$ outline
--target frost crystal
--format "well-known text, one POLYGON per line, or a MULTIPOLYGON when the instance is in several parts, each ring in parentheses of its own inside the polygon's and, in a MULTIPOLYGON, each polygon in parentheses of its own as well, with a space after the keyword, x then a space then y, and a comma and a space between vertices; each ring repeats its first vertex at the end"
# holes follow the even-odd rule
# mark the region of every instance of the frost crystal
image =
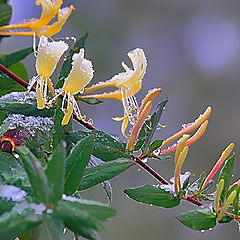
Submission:
POLYGON ((29 95, 26 99, 26 96, 24 92, 13 92, 5 95, 1 97, 0 96, 0 101, 5 102, 17 102, 17 101, 25 99, 27 103, 31 103, 33 101, 28 101, 31 100, 36 99, 36 93, 31 91, 30 93, 29 91, 29 95))
MULTIPOLYGON (((173 184, 164 184, 160 185, 160 188, 169 192, 172 194, 175 194, 174 182, 174 178, 173 176, 170 180, 170 182, 173 184)), ((191 174, 190 172, 186 172, 182 175, 181 173, 180 175, 180 179, 181 187, 183 187, 184 182, 188 179, 191 174)))
POLYGON ((32 203, 31 204, 31 208, 34 210, 35 214, 40 215, 44 212, 42 211, 45 211, 46 207, 43 203, 38 204, 32 203))
POLYGON ((43 117, 37 116, 39 117, 27 116, 19 114, 10 114, 4 121, 3 123, 9 123, 9 129, 14 129, 18 127, 21 127, 28 130, 31 135, 34 136, 36 130, 45 131, 50 131, 53 125, 53 121, 48 117, 43 117))
POLYGON ((27 194, 27 193, 19 188, 12 185, 3 185, 0 190, 0 197, 7 200, 11 200, 17 202, 18 202, 22 201, 27 194))

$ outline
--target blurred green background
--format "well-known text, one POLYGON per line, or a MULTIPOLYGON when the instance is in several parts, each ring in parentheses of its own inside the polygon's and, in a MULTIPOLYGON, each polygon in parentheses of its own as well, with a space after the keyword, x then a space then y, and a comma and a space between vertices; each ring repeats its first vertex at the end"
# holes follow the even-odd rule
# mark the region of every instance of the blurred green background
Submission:
MULTIPOLYGON (((53 39, 62 39, 67 36, 78 37, 87 32, 89 36, 86 47, 86 56, 93 62, 95 73, 92 83, 109 79, 114 75, 122 71, 120 64, 123 60, 130 65, 126 53, 138 47, 144 49, 148 62, 147 72, 143 81, 143 88, 137 95, 139 104, 150 88, 161 87, 163 91, 155 102, 159 101, 168 97, 169 101, 160 123, 167 124, 167 128, 159 130, 155 137, 159 139, 164 139, 180 129, 182 124, 192 121, 210 105, 213 109, 207 131, 199 141, 190 147, 189 155, 183 166, 183 172, 189 170, 196 176, 191 179, 196 179, 202 171, 209 172, 223 149, 231 142, 235 142, 236 162, 233 179, 237 180, 240 176, 239 152, 240 120, 239 96, 240 84, 239 78, 240 72, 240 2, 235 0, 191 1, 187 0, 64 0, 64 6, 74 5, 76 9, 59 34, 53 39)), ((105 240, 143 240, 176 239, 180 240, 191 239, 197 240, 204 239, 239 239, 239 231, 236 223, 216 226, 213 230, 202 233, 191 230, 179 223, 174 217, 183 211, 196 208, 188 203, 184 203, 180 206, 169 210, 143 205, 126 198, 121 191, 127 188, 134 187, 146 184, 156 184, 157 182, 143 170, 135 166, 111 181, 113 189, 113 202, 111 206, 117 209, 118 215, 107 224, 107 230, 100 235, 105 240)), ((80 107, 83 113, 94 120, 94 126, 98 129, 115 134, 120 135, 120 123, 112 121, 110 117, 121 116, 123 111, 121 103, 115 100, 105 100, 103 105, 89 106, 81 102, 80 107)), ((39 16, 41 8, 35 5, 35 0, 11 0, 13 11, 12 23, 39 16)), ((23 37, 11 37, 4 40, 0 46, 0 53, 9 53, 32 45, 32 39, 23 37)), ((148 163, 167 179, 172 178, 174 166, 173 161, 152 161, 148 163)), ((83 197, 100 201, 108 202, 100 186, 83 193, 83 197)), ((24 62, 28 68, 29 77, 35 75, 34 57, 30 56, 24 62)), ((73 42, 69 39, 68 43, 72 46, 73 42)))

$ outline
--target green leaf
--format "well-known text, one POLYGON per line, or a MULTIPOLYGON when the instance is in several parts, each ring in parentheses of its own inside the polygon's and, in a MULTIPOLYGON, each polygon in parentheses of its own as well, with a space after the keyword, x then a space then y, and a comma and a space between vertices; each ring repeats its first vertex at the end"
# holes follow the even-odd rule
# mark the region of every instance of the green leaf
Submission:
POLYGON ((54 150, 53 154, 50 156, 47 168, 45 171, 46 177, 47 175, 48 183, 52 191, 52 194, 49 201, 52 203, 56 203, 58 200, 62 198, 62 195, 64 191, 64 187, 65 167, 66 147, 66 143, 65 142, 61 142, 58 147, 54 150))
POLYGON ((163 140, 156 140, 149 146, 148 153, 148 154, 152 153, 155 149, 159 148, 162 144, 163 140))
POLYGON ((19 213, 13 211, 4 213, 4 214, 0 216, 0 233, 1 239, 11 239, 22 233, 30 230, 40 224, 43 218, 39 215, 35 215, 32 211, 24 210, 21 214, 17 214, 19 213))
POLYGON ((102 187, 107 196, 107 197, 109 201, 110 204, 112 201, 112 193, 113 195, 112 188, 110 182, 111 181, 103 181, 105 182, 101 182, 102 187))
POLYGON ((167 100, 165 100, 157 105, 154 113, 151 117, 150 120, 146 120, 142 127, 140 131, 135 145, 134 148, 135 151, 139 150, 141 148, 144 155, 146 153, 149 145, 160 120, 162 113, 163 110, 167 102, 167 100))
POLYGON ((102 222, 109 218, 113 217, 116 213, 115 209, 110 208, 104 204, 99 203, 97 202, 84 200, 71 197, 66 197, 66 200, 60 200, 54 210, 53 215, 64 222, 65 226, 74 232, 88 239, 96 240, 100 238, 92 231, 95 230, 99 231, 104 229, 102 222))
POLYGON ((35 131, 34 129, 34 135, 29 137, 26 142, 25 144, 30 150, 40 148, 38 147, 42 146, 51 140, 52 135, 51 132, 47 131, 44 131, 36 129, 35 131))
POLYGON ((169 155, 164 155, 158 154, 160 155, 150 154, 149 157, 150 158, 161 160, 165 161, 170 160, 173 158, 169 155))
POLYGON ((23 168, 18 161, 18 160, 15 159, 12 154, 6 152, 0 151, 0 175, 3 179, 3 183, 6 184, 14 185, 28 192, 28 193, 31 192, 31 187, 27 176, 26 173, 23 168))
POLYGON ((25 58, 30 54, 33 52, 33 48, 31 46, 30 48, 26 48, 16 52, 12 53, 8 55, 6 55, 1 58, 0 59, 0 64, 1 64, 8 68, 10 66, 19 62, 25 58))
POLYGON ((54 240, 66 240, 66 239, 63 234, 63 226, 62 222, 57 219, 55 219, 49 215, 45 215, 44 218, 44 224, 46 225, 46 229, 49 236, 49 239, 54 240))
POLYGON ((131 157, 126 153, 126 144, 121 141, 115 137, 107 134, 101 131, 95 130, 91 130, 93 131, 76 131, 68 132, 67 135, 70 140, 75 144, 78 140, 82 139, 87 136, 92 135, 94 136, 94 142, 93 155, 98 158, 104 161, 111 161, 120 158, 127 158, 131 157))
POLYGON ((231 222, 233 219, 231 216, 225 215, 224 215, 220 221, 218 223, 222 224, 231 222))
POLYGON ((29 150, 29 149, 24 146, 19 146, 16 150, 18 154, 19 154, 24 166, 25 170, 27 174, 33 190, 33 192, 38 201, 47 204, 49 203, 49 199, 51 194, 51 191, 49 187, 47 182, 47 178, 43 170, 39 161, 29 150))
MULTIPOLYGON (((8 201, 4 199, 0 198, 0 215, 5 212, 8 212, 14 207, 15 203, 16 202, 10 201, 8 201)), ((0 189, 1 191, 1 187, 0 185, 0 189)))
POLYGON ((225 162, 224 166, 223 166, 219 175, 218 183, 221 179, 224 179, 224 185, 220 200, 221 200, 221 203, 223 203, 225 199, 228 187, 229 187, 230 182, 232 175, 233 168, 235 159, 235 157, 234 155, 225 161, 225 162))
POLYGON ((65 197, 65 200, 60 200, 58 203, 57 208, 60 206, 64 207, 62 206, 68 207, 73 209, 77 209, 85 212, 90 216, 98 220, 103 221, 108 220, 106 219, 111 218, 116 215, 116 211, 105 204, 99 202, 88 200, 80 199, 72 197, 65 197))
POLYGON ((114 161, 103 163, 97 166, 90 167, 85 169, 82 180, 78 189, 79 190, 84 190, 96 185, 106 180, 108 180, 116 176, 127 169, 128 168, 133 165, 133 161, 120 159, 114 161))
POLYGON ((55 112, 54 109, 47 109, 47 108, 40 110, 41 109, 37 109, 37 105, 28 103, 20 103, 10 102, 0 101, 0 110, 2 110, 13 113, 26 115, 27 116, 38 116, 47 117, 51 117, 53 116, 55 112))
MULTIPOLYGON (((5 0, 1 0, 0 3, 0 26, 7 25, 10 21, 12 13, 12 9, 11 6, 7 4, 5 0)), ((1 40, 1 39, 5 36, 0 36, 0 42, 1 40)))
POLYGON ((87 229, 90 233, 90 231, 95 230, 99 231, 104 229, 104 227, 100 220, 96 219, 95 217, 90 215, 88 212, 78 207, 72 205, 70 201, 64 201, 60 200, 55 208, 53 213, 54 217, 55 217, 62 220, 65 226, 74 232, 81 235, 85 237, 85 234, 84 234, 87 229))
POLYGON ((86 34, 78 40, 74 45, 72 49, 71 48, 67 57, 66 61, 64 61, 62 68, 60 72, 59 78, 59 82, 57 83, 56 88, 61 88, 63 86, 63 82, 66 77, 67 77, 71 70, 72 66, 72 57, 74 53, 78 53, 81 48, 84 48, 86 40, 87 40, 88 34, 86 34))
POLYGON ((65 193, 69 195, 73 194, 79 187, 83 176, 83 173, 90 159, 93 147, 93 137, 91 136, 87 136, 81 140, 76 143, 76 144, 69 155, 66 160, 66 164, 65 185, 65 193))
MULTIPOLYGON (((22 86, 20 85, 11 78, 6 75, 7 74, 1 73, 0 74, 0 96, 4 95, 8 93, 19 91, 25 91, 26 89, 22 86)), ((9 67, 9 70, 19 77, 28 82, 28 77, 26 69, 22 63, 21 62, 17 62, 19 63, 14 64, 9 67)))
POLYGON ((181 222, 186 226, 194 230, 208 230, 216 225, 216 217, 214 213, 209 209, 198 209, 200 210, 196 210, 183 213, 177 216, 177 219, 181 222))
POLYGON ((180 204, 180 199, 179 199, 171 194, 165 190, 154 186, 149 185, 145 185, 140 187, 129 189, 124 190, 124 193, 128 195, 131 198, 139 202, 140 202, 157 206, 167 208, 171 208, 176 206, 180 204))
POLYGON ((103 103, 103 101, 96 98, 78 98, 76 95, 75 99, 80 101, 91 105, 95 105, 101 103, 103 103))

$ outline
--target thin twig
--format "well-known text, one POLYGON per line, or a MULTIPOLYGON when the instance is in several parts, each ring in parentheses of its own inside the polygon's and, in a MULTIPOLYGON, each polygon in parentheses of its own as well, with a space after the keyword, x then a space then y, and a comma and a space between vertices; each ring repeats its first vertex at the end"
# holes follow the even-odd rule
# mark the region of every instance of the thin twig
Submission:
POLYGON ((134 161, 143 168, 150 174, 155 178, 161 183, 164 184, 168 184, 168 182, 162 177, 157 173, 150 167, 146 164, 140 159, 137 156, 134 161))
MULTIPOLYGON (((19 84, 27 89, 28 85, 29 84, 22 79, 17 76, 1 64, 0 65, 0 71, 4 72, 4 73, 16 82, 19 83, 19 84)), ((35 91, 35 89, 33 86, 31 90, 34 91, 35 91)))

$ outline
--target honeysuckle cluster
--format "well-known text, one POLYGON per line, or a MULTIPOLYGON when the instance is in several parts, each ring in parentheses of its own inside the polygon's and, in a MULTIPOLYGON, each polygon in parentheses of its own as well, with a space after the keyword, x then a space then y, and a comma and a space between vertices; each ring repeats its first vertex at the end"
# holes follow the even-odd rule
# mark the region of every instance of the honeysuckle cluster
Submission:
POLYGON ((38 109, 43 109, 47 106, 49 108, 57 97, 62 94, 63 96, 62 106, 62 110, 65 114, 61 124, 67 125, 74 110, 80 120, 82 117, 76 101, 73 96, 78 93, 82 91, 86 85, 90 82, 93 76, 93 69, 91 61, 84 58, 84 49, 80 49, 79 53, 73 55, 72 60, 72 68, 69 74, 65 79, 63 87, 55 93, 53 85, 50 77, 53 73, 58 63, 60 58, 63 54, 68 48, 68 44, 63 41, 55 41, 49 42, 46 36, 41 36, 39 43, 38 48, 36 59, 36 70, 38 75, 32 78, 28 88, 28 93, 36 82, 36 91, 37 105, 38 109), (48 100, 48 88, 54 97, 49 102, 48 100), (65 109, 65 104, 67 106, 65 109))
POLYGON ((36 5, 40 5, 42 8, 42 12, 40 18, 35 18, 24 20, 24 22, 0 27, 0 35, 9 36, 26 36, 35 37, 35 36, 39 38, 43 35, 49 37, 54 35, 60 31, 74 9, 72 5, 70 7, 60 8, 62 4, 62 0, 36 0, 36 5), (28 29, 31 31, 14 31, 18 29, 28 29), (49 23, 54 19, 57 14, 57 21, 50 24, 49 23), (7 31, 9 30, 15 30, 13 31, 7 31))

